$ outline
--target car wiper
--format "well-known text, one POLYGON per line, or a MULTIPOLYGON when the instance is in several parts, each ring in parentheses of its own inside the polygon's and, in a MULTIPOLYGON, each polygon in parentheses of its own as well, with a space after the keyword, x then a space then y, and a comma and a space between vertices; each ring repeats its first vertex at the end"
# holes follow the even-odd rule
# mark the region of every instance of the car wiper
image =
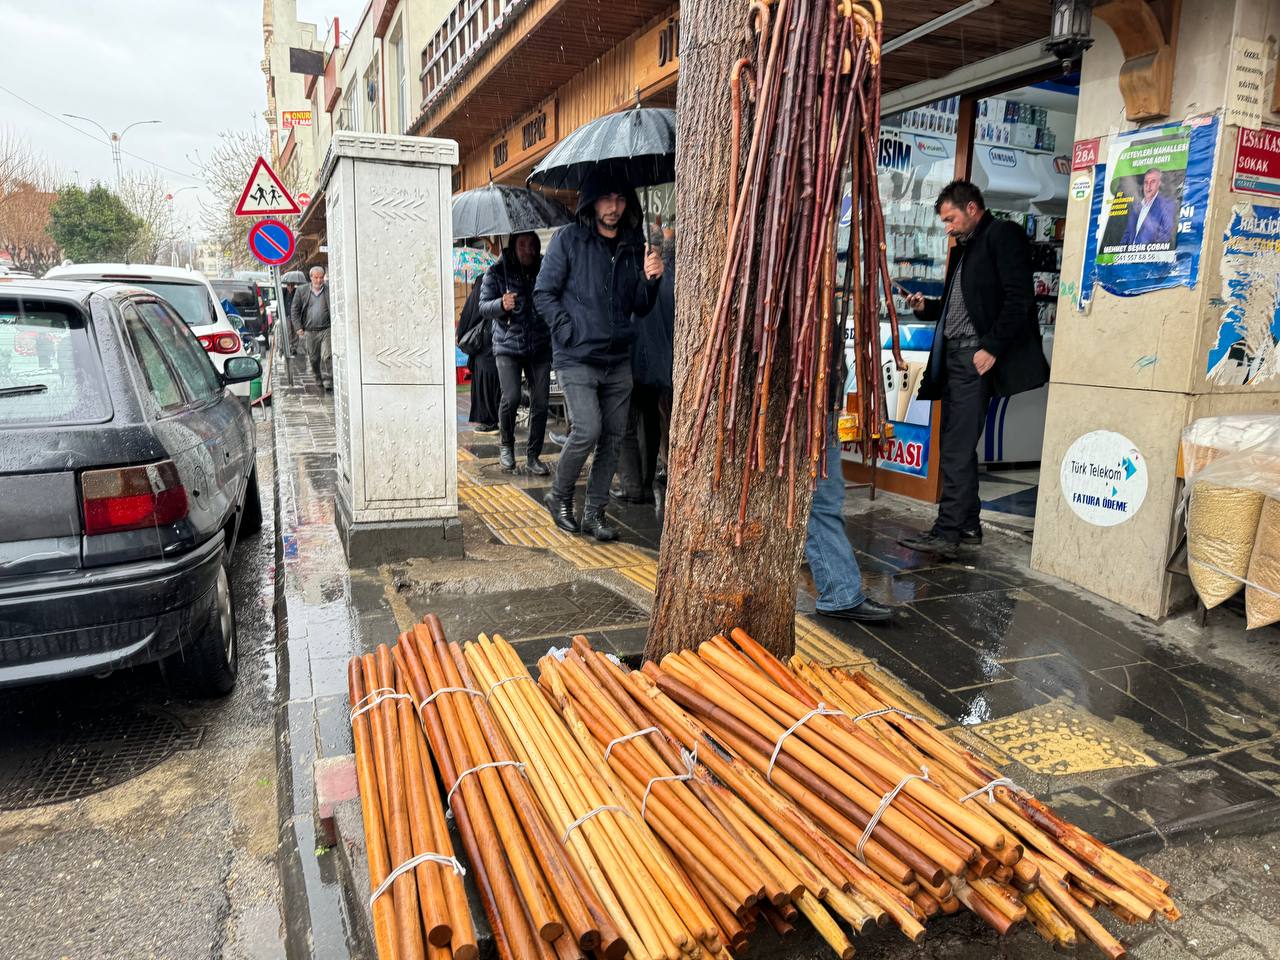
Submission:
POLYGON ((48 392, 48 388, 47 384, 37 383, 10 387, 0 388, 0 397, 31 395, 48 392))

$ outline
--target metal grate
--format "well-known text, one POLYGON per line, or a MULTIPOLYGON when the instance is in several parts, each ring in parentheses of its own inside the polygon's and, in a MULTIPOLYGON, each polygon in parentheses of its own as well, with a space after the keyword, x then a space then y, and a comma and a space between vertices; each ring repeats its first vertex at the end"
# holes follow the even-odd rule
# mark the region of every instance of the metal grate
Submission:
POLYGON ((159 710, 147 709, 95 712, 60 720, 46 715, 44 725, 14 732, 8 746, 0 749, 0 810, 16 810, 83 798, 128 780, 160 764, 177 751, 196 749, 203 738, 203 727, 189 728, 172 716, 159 710))
POLYGON ((546 637, 556 637, 608 627, 648 623, 648 613, 623 597, 595 583, 580 582, 545 589, 502 592, 480 595, 452 596, 433 594, 426 598, 423 611, 439 615, 449 638, 460 641, 472 639, 480 632, 500 634, 512 641, 546 637))

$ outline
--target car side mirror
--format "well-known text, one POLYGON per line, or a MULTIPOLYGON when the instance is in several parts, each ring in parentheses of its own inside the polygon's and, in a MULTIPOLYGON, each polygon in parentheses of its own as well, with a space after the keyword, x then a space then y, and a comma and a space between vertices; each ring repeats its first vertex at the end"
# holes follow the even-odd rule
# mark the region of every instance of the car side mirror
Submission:
POLYGON ((224 385, 251 381, 261 376, 262 370, 259 360, 253 357, 245 356, 229 357, 225 362, 220 378, 224 385))

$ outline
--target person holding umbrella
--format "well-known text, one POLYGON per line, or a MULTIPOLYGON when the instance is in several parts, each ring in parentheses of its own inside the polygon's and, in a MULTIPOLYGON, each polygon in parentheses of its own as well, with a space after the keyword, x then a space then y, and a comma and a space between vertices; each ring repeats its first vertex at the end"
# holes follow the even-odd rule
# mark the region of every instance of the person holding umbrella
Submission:
POLYGON ((515 472, 515 420, 521 397, 521 374, 528 381, 530 399, 529 433, 526 447, 526 467, 535 476, 548 476, 551 470, 540 460, 547 422, 551 364, 550 334, 547 325, 534 304, 533 291, 542 259, 539 237, 533 231, 512 235, 502 258, 485 273, 480 296, 480 313, 492 326, 492 347, 501 389, 498 417, 500 432, 500 467, 506 472, 515 472))
POLYGON ((627 419, 632 380, 630 345, 635 336, 632 317, 646 317, 655 304, 664 264, 657 247, 646 250, 640 227, 641 210, 631 183, 612 168, 601 164, 588 175, 580 187, 576 222, 562 229, 553 238, 538 275, 533 301, 551 330, 553 364, 563 390, 572 426, 568 441, 559 458, 553 486, 544 501, 556 525, 567 532, 588 534, 603 542, 616 539, 618 533, 608 525, 605 511, 627 419), (587 459, 594 452, 581 525, 574 515, 574 489, 587 459))

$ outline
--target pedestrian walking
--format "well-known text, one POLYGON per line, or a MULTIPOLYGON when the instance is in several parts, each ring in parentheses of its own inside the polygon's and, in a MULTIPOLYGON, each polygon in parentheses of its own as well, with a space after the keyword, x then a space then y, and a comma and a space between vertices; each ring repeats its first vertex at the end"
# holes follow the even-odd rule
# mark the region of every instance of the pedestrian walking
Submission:
POLYGON ((479 312, 491 325, 492 347, 501 393, 498 415, 500 434, 500 466, 506 472, 515 472, 515 423, 522 392, 521 383, 522 375, 528 386, 530 414, 525 454, 527 471, 536 476, 548 476, 551 470, 540 460, 546 429, 552 357, 549 328, 535 306, 533 293, 542 259, 540 242, 536 233, 528 232, 514 235, 503 255, 484 275, 480 296, 479 312))
POLYGON ((884 622, 892 617, 892 609, 867 597, 863 591, 860 568, 845 529, 844 506, 846 489, 838 430, 838 411, 843 405, 848 371, 841 333, 837 328, 831 341, 837 344, 830 383, 827 430, 826 477, 819 476, 814 491, 806 530, 805 555, 817 591, 816 610, 818 614, 832 618, 861 622, 884 622))
POLYGON ((476 279, 461 312, 456 335, 457 345, 469 356, 467 365, 470 375, 470 407, 468 421, 474 424, 475 433, 493 433, 498 431, 498 413, 500 397, 500 382, 493 352, 491 325, 481 316, 480 303, 483 280, 482 276, 476 279))
POLYGON ((673 371, 675 232, 662 227, 664 273, 659 283, 656 303, 647 321, 636 323, 636 335, 631 351, 633 387, 628 413, 627 429, 621 444, 616 488, 610 491, 612 498, 623 503, 646 504, 655 502, 655 484, 660 476, 665 476, 672 397, 673 371))
POLYGON ((309 273, 310 283, 308 288, 295 294, 294 300, 297 323, 303 334, 303 344, 310 368, 319 388, 326 392, 332 392, 331 324, 329 294, 324 267, 312 266, 309 273))
POLYGON ((284 283, 283 288, 283 296, 282 315, 284 319, 284 323, 288 325, 289 337, 289 351, 291 356, 296 354, 296 344, 300 337, 295 318, 294 307, 296 298, 297 283, 284 283))
POLYGON ((544 500, 558 528, 572 533, 584 532, 603 542, 616 539, 618 533, 607 524, 606 507, 626 421, 632 382, 630 346, 635 335, 635 317, 647 317, 657 299, 657 287, 665 266, 657 249, 646 251, 640 228, 640 206, 631 185, 601 167, 587 178, 580 189, 576 223, 561 228, 552 240, 538 276, 534 299, 551 332, 554 367, 566 399, 571 426, 568 442, 560 455, 552 489, 544 500), (585 462, 594 451, 581 524, 574 516, 574 489, 585 462))
POLYGON ((928 532, 900 540, 902 546, 954 560, 961 545, 976 546, 982 543, 976 446, 984 428, 989 400, 1035 389, 1048 381, 1049 368, 1043 352, 1035 309, 1030 244, 1023 226, 992 217, 977 186, 961 179, 945 186, 934 205, 948 235, 955 240, 949 259, 943 298, 930 300, 917 293, 906 300, 919 318, 936 323, 929 361, 918 392, 920 400, 941 400, 940 462, 942 474, 942 494, 935 523, 928 532))

